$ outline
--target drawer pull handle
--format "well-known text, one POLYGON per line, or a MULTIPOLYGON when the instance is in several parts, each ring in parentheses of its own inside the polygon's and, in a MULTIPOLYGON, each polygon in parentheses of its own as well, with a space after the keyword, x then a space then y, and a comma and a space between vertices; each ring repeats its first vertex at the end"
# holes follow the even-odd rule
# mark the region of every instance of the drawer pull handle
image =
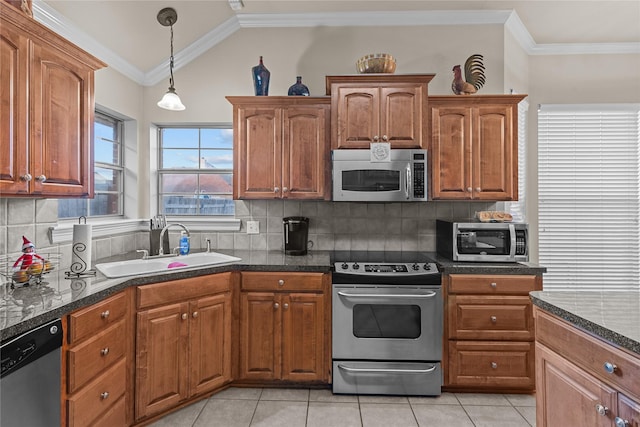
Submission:
POLYGON ((495 316, 491 316, 490 318, 491 322, 495 324, 496 322, 497 324, 497 317, 495 316))
POLYGON ((192 317, 195 318, 197 318, 199 313, 196 311, 192 313, 192 317))
POLYGON ((109 396, 109 392, 106 392, 106 391, 102 393, 101 394, 100 396, 102 400, 104 400, 108 398, 109 396))
POLYGON ((102 319, 106 319, 108 318, 110 314, 109 310, 107 310, 101 313, 101 317, 102 319))
POLYGON ((187 313, 183 313, 181 316, 182 320, 186 320, 188 317, 187 313))
POLYGON ((614 364, 609 362, 605 362, 603 366, 604 366, 604 369, 607 373, 612 374, 617 370, 617 366, 614 364))
POLYGON ((109 353, 109 349, 110 348, 107 347, 103 348, 100 352, 102 356, 107 356, 109 353))
POLYGON ((492 282, 491 281, 490 286, 495 289, 496 287, 497 289, 497 284, 496 282, 492 282))
POLYGON ((491 368, 493 369, 497 369, 498 365, 496 362, 491 362, 491 368))
POLYGON ((614 420, 615 424, 616 427, 630 427, 631 425, 629 421, 621 418, 620 417, 616 417, 614 420))
POLYGON ((278 284, 279 286, 283 286, 284 285, 284 281, 285 280, 282 279, 278 280, 278 284))
POLYGON ((600 416, 606 416, 609 411, 609 408, 599 403, 595 405, 595 408, 597 412, 600 416))

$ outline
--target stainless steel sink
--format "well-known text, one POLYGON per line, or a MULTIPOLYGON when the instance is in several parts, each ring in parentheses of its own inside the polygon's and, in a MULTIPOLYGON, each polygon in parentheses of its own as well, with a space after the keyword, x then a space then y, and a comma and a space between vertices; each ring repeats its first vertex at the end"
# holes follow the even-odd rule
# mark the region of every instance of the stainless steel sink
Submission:
POLYGON ((242 260, 240 258, 214 252, 204 252, 200 253, 195 253, 184 256, 177 256, 158 258, 140 259, 107 263, 96 264, 95 267, 105 276, 109 278, 115 278, 128 276, 139 275, 170 271, 177 269, 183 269, 196 268, 208 266, 217 266, 230 264, 242 260))

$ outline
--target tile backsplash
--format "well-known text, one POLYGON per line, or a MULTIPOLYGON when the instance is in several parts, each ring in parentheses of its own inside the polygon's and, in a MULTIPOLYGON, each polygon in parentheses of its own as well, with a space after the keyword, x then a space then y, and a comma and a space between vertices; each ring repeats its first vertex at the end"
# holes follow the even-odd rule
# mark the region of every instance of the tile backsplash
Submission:
MULTIPOLYGON (((253 201, 236 201, 236 218, 243 220, 241 230, 237 232, 192 232, 191 245, 194 250, 206 247, 206 240, 210 239, 212 249, 224 249, 283 250, 283 216, 304 216, 309 218, 309 238, 313 243, 312 250, 408 250, 435 251, 435 219, 471 218, 476 210, 496 210, 496 203, 478 202, 375 203, 310 201, 257 200, 253 201), (246 234, 246 224, 248 220, 258 221, 260 233, 254 235, 246 234)), ((54 199, 24 199, 0 198, 0 255, 20 255, 23 234, 33 241, 39 253, 53 252, 62 254, 62 264, 67 266, 71 256, 71 243, 52 244, 49 239, 49 228, 58 225, 58 202, 54 199)), ((132 237, 130 233, 97 238, 93 238, 92 255, 94 260, 149 247, 148 231, 139 231, 132 237)), ((172 243, 177 242, 177 235, 171 234, 172 243)))

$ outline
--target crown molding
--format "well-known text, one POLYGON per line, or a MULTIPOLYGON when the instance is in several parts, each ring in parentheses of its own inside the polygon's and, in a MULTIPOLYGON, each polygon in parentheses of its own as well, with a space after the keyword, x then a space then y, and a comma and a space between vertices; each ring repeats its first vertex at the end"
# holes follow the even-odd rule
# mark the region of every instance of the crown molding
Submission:
MULTIPOLYGON (((578 43, 556 44, 536 44, 527 29, 514 10, 464 10, 462 11, 394 11, 370 12, 301 13, 269 14, 237 14, 229 19, 174 55, 174 71, 182 68, 241 28, 284 28, 326 26, 409 26, 474 25, 503 25, 515 38, 528 55, 634 54, 640 52, 640 43, 578 43)), ((35 19, 54 31, 105 62, 111 67, 142 86, 153 86, 168 78, 169 58, 145 73, 99 42, 82 31, 62 15, 41 0, 34 0, 32 9, 35 19)))

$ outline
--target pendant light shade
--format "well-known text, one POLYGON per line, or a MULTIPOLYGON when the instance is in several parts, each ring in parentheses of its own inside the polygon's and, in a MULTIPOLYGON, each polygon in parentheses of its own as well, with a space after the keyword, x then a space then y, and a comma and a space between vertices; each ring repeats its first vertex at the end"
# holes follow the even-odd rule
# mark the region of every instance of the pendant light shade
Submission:
POLYGON ((157 104, 161 108, 173 111, 182 111, 186 108, 175 91, 173 73, 174 60, 173 55, 173 25, 177 20, 177 12, 172 8, 164 8, 158 12, 157 19, 160 24, 164 26, 169 26, 171 31, 170 44, 170 58, 169 62, 170 72, 169 86, 168 90, 157 104))

